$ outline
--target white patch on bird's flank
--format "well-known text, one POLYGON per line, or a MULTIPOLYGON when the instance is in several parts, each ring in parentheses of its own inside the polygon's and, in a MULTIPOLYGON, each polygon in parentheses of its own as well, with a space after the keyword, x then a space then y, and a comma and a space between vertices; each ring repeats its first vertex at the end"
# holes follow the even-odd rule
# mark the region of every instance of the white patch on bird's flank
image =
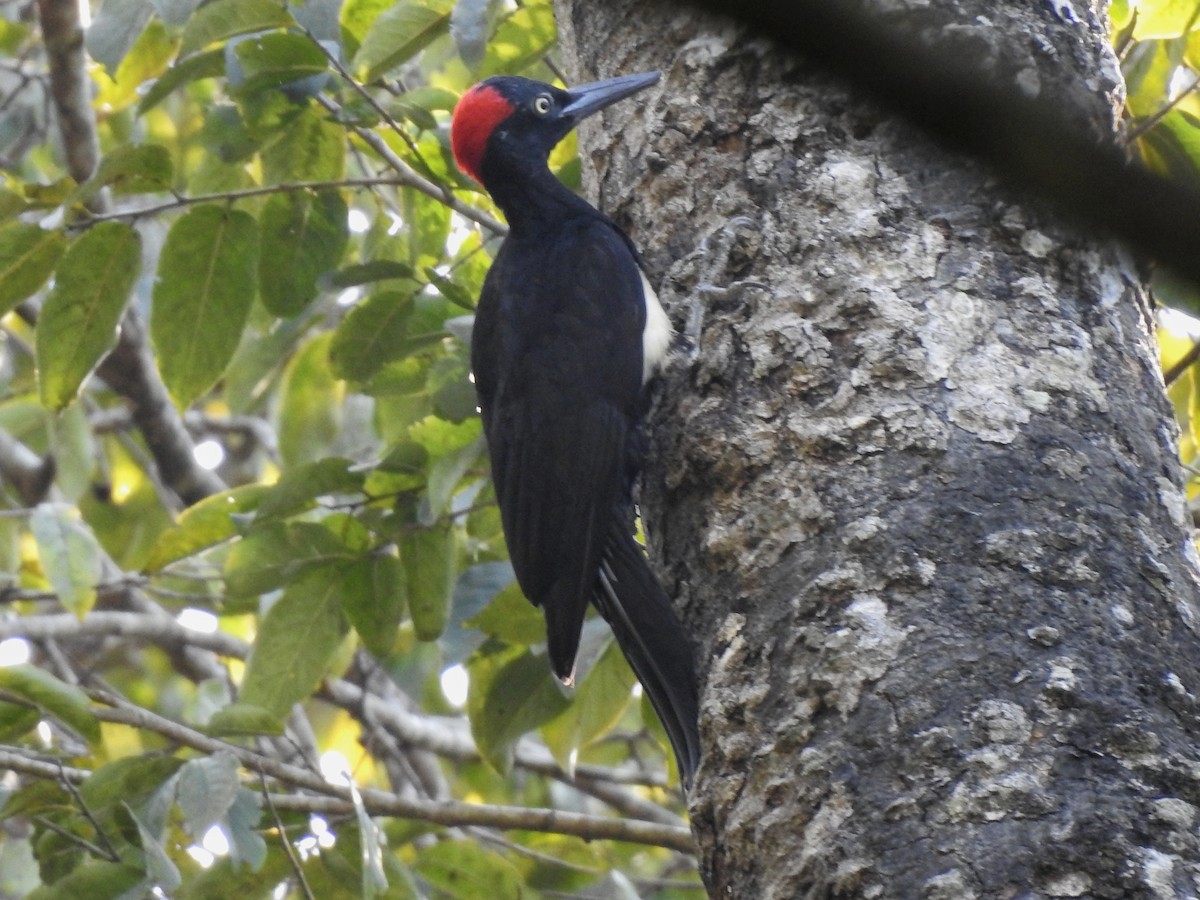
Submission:
POLYGON ((644 273, 640 273, 642 281, 646 311, 646 320, 643 332, 643 384, 664 365, 674 334, 672 326, 655 293, 644 273))

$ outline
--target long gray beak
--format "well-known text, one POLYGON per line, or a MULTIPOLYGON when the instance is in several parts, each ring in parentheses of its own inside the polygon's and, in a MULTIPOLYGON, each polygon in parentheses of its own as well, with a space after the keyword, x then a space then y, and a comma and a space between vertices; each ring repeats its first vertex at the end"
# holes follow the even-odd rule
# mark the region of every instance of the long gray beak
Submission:
POLYGON ((575 87, 568 90, 569 101, 561 112, 578 120, 586 117, 659 81, 662 73, 655 71, 637 74, 620 76, 575 87))

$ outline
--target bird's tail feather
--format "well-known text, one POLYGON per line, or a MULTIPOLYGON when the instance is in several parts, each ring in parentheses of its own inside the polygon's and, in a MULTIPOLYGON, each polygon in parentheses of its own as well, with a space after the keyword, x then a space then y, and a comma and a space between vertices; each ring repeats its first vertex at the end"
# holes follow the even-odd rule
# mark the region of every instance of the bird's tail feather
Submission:
POLYGON ((622 651, 646 692, 670 739, 685 787, 689 787, 699 762, 700 746, 698 731, 698 692, 692 643, 682 628, 666 594, 651 570, 641 547, 619 522, 611 526, 595 599, 596 606, 610 626, 622 651))

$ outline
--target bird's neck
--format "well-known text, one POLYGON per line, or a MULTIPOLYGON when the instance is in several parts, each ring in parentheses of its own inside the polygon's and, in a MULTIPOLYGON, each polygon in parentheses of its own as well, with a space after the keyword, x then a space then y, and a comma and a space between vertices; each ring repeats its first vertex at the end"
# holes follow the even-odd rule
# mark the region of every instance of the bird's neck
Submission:
POLYGON ((543 162, 516 160, 500 162, 484 173, 485 186, 496 204, 500 208, 514 233, 559 226, 564 220, 582 215, 598 215, 595 209, 560 182, 543 162))

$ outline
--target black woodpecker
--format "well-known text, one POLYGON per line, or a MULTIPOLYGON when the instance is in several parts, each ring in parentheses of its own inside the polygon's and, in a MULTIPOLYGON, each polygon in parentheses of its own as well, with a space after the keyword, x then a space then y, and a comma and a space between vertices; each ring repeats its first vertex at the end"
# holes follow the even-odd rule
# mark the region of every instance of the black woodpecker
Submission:
POLYGON ((495 76, 465 92, 452 115, 451 144, 459 168, 486 188, 511 227, 486 277, 477 309, 471 349, 471 361, 505 536, 519 586, 545 616, 550 664, 561 681, 572 682, 583 620, 590 600, 609 624, 623 652, 646 691, 670 738, 684 784, 689 786, 699 761, 698 704, 693 648, 635 538, 632 490, 644 456, 641 423, 646 404, 644 385, 664 362, 672 340, 672 327, 642 272, 633 242, 615 223, 564 186, 548 169, 548 154, 583 118, 658 81, 658 72, 614 78, 565 90, 521 77, 495 76))

